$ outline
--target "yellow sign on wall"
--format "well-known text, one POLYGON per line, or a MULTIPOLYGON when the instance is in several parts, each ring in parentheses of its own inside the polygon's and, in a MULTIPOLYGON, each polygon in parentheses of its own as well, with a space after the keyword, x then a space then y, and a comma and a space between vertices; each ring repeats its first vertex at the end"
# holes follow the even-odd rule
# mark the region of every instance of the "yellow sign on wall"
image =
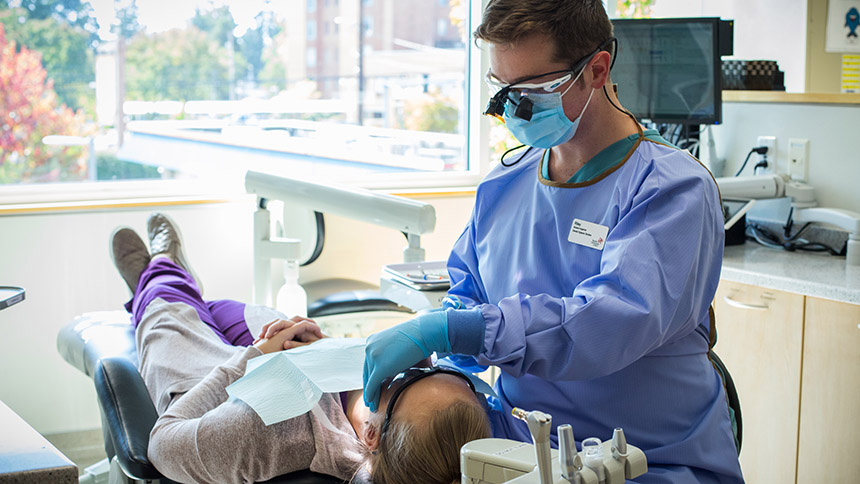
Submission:
POLYGON ((860 93, 860 55, 850 54, 843 54, 842 59, 841 91, 844 93, 860 93))

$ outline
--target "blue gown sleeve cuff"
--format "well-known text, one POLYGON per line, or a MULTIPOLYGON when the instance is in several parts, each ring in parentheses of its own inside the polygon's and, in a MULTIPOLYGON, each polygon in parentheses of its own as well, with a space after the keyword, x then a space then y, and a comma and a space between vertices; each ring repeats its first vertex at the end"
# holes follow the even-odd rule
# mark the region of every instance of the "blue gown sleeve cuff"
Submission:
POLYGON ((468 310, 462 309, 458 310, 452 309, 447 310, 448 322, 448 337, 453 354, 477 355, 483 351, 483 342, 485 330, 485 322, 480 308, 476 307, 468 310))

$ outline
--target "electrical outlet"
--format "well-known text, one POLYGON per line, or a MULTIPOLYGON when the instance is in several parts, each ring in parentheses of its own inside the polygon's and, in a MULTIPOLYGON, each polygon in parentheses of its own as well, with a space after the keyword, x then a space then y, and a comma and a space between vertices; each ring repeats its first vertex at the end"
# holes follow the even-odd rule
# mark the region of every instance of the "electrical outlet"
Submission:
POLYGON ((807 181, 808 175, 809 153, 809 139, 791 138, 789 141, 789 153, 788 174, 792 180, 807 181))
MULTIPOLYGON (((766 155, 768 166, 755 171, 755 174, 774 173, 775 171, 777 160, 777 153, 776 148, 777 138, 774 136, 758 136, 757 139, 756 146, 764 146, 768 147, 768 151, 766 155)), ((763 160, 765 155, 760 155, 760 160, 763 160)))

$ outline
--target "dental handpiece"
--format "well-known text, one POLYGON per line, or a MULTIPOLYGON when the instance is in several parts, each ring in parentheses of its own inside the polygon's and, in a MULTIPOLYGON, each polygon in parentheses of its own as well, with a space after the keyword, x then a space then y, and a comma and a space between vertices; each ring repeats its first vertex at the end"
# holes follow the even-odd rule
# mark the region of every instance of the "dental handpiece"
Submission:
POLYGON ((549 437, 551 429, 551 415, 538 411, 526 411, 515 407, 512 411, 513 416, 526 422, 532 436, 535 448, 537 465, 541 484, 553 484, 551 453, 549 437))
POLYGON ((611 447, 612 457, 620 463, 626 470, 626 463, 628 455, 626 438, 622 428, 619 427, 614 429, 611 447))
POLYGON ((563 478, 572 484, 579 484, 581 480, 579 473, 583 467, 582 461, 577 451, 571 424, 565 424, 558 427, 559 449, 559 461, 563 478))

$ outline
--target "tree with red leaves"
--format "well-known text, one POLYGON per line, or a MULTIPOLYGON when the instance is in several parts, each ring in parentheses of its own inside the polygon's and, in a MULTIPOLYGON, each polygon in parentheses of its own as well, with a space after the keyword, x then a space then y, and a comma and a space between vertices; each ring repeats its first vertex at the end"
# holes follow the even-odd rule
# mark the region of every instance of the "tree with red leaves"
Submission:
POLYGON ((86 135, 83 113, 75 112, 58 102, 51 80, 46 79, 46 72, 41 63, 40 55, 7 39, 3 25, 0 24, 0 112, 0 184, 32 182, 69 181, 85 179, 87 174, 86 162, 82 147, 47 147, 41 140, 48 135, 64 135, 81 136, 86 135))

